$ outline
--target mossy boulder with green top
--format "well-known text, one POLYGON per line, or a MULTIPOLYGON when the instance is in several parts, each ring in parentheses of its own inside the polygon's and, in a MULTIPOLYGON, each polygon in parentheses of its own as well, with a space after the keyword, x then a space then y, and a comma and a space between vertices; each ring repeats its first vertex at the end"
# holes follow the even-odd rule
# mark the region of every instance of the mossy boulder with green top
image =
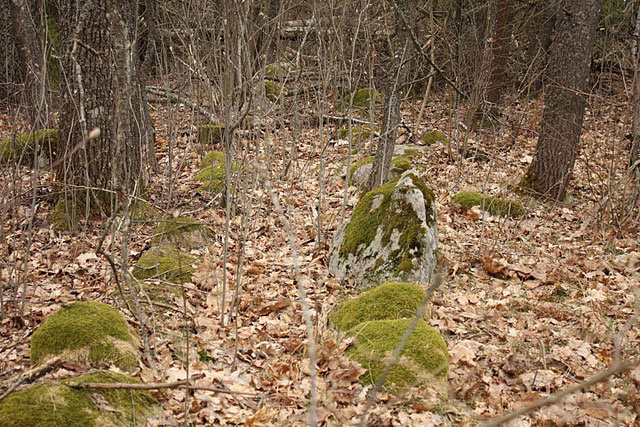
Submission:
POLYGON ((167 246, 160 246, 149 250, 139 259, 133 269, 133 277, 139 280, 151 279, 163 280, 179 284, 190 282, 192 274, 195 270, 192 265, 196 263, 196 259, 192 256, 177 249, 178 248, 167 246))
POLYGON ((345 300, 338 305, 330 316, 331 323, 337 330, 346 331, 361 323, 378 320, 392 320, 404 318, 411 318, 415 314, 426 294, 424 290, 416 284, 401 282, 387 282, 363 293, 357 297, 345 300))
POLYGON ((432 145, 438 143, 442 143, 447 145, 449 144, 449 140, 445 134, 438 130, 430 130, 432 131, 425 132, 420 139, 421 143, 425 145, 432 145))
POLYGON ((355 91, 351 94, 344 95, 338 105, 338 110, 345 110, 349 109, 350 105, 355 109, 363 110, 364 109, 368 109, 372 104, 374 108, 381 103, 381 94, 374 88, 362 88, 355 91), (353 94, 353 100, 350 99, 353 94))
POLYGON ((513 218, 521 216, 525 214, 525 209, 521 202, 497 198, 480 193, 464 191, 456 194, 452 199, 453 203, 465 209, 470 209, 475 206, 478 206, 485 211, 493 215, 513 218))
MULTIPOLYGON (((448 373, 448 352, 446 343, 440 334, 423 320, 419 319, 406 344, 397 363, 393 365, 384 383, 385 387, 391 391, 417 385, 427 385, 434 386, 438 389, 445 389, 448 373)), ((395 320, 380 320, 360 323, 351 329, 348 334, 354 337, 353 345, 345 353, 351 358, 357 361, 367 370, 361 379, 362 384, 375 384, 410 323, 412 319, 399 319, 395 320)))
POLYGON ((96 302, 77 302, 63 307, 58 311, 48 316, 32 335, 31 340, 31 362, 37 365, 53 357, 60 356, 66 360, 95 365, 103 363, 112 364, 123 370, 131 371, 138 366, 138 341, 133 334, 125 318, 115 309, 108 305, 96 302))
MULTIPOLYGON (((381 129, 377 126, 356 126, 351 128, 351 141, 354 143, 359 144, 357 143, 368 141, 372 135, 378 135, 381 129)), ((348 127, 341 127, 335 134, 335 138, 344 140, 348 139, 349 135, 349 131, 348 127)))
MULTIPOLYGON (((226 179, 225 174, 225 154, 219 151, 212 151, 205 155, 200 164, 200 171, 195 180, 203 184, 198 188, 204 191, 209 191, 218 194, 224 191, 226 179)), ((238 173, 242 169, 240 165, 235 162, 232 162, 231 169, 232 174, 238 173)))
POLYGON ((58 151, 60 142, 58 129, 43 129, 21 134, 14 137, 5 138, 0 144, 0 165, 13 161, 18 161, 24 165, 33 165, 34 155, 34 150, 38 156, 48 160, 58 151))
POLYGON ((353 211, 350 220, 338 229, 331 245, 329 256, 329 271, 334 275, 344 280, 350 280, 357 286, 369 286, 387 281, 400 281, 416 283, 428 282, 436 265, 435 251, 438 243, 435 197, 433 192, 413 170, 408 170, 395 179, 364 194, 353 211))
POLYGON ((78 377, 41 383, 10 394, 0 402, 0 426, 11 427, 35 426, 40 427, 100 427, 140 425, 146 425, 146 421, 153 417, 161 417, 162 409, 158 402, 149 391, 122 389, 89 389, 75 388, 74 385, 85 383, 121 383, 140 384, 137 379, 123 374, 102 370, 104 371, 94 371, 78 377))
POLYGON ((165 217, 159 221, 152 242, 153 246, 165 245, 177 247, 185 249, 192 249, 205 247, 210 243, 214 235, 211 229, 194 218, 186 217, 165 217))
MULTIPOLYGON (((360 188, 364 188, 367 182, 372 169, 375 158, 375 156, 369 156, 358 161, 349 168, 349 182, 354 185, 360 188)), ((412 167, 411 161, 407 158, 402 156, 392 158, 391 167, 387 179, 389 180, 393 180, 412 167)))

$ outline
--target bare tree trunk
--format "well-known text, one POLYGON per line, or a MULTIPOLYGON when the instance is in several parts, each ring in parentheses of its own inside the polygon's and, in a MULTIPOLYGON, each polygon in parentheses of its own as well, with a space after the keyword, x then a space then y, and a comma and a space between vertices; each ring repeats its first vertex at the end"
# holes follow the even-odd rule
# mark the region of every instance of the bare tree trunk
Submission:
POLYGON ((61 27, 61 37, 62 65, 66 86, 62 88, 63 102, 60 123, 61 139, 65 146, 60 151, 61 161, 57 171, 57 180, 96 189, 114 190, 118 192, 129 192, 143 176, 144 149, 151 149, 154 136, 147 110, 138 71, 139 63, 135 39, 135 25, 137 17, 137 2, 118 0, 106 2, 95 0, 67 0, 60 3, 61 18, 67 24, 61 27), (100 136, 82 145, 93 128, 100 128, 100 136))
POLYGON ((600 0, 567 0, 561 12, 552 49, 549 68, 549 81, 545 96, 545 103, 540 134, 534 158, 523 181, 523 186, 538 194, 557 200, 563 200, 579 149, 579 143, 586 101, 586 93, 590 67, 591 54, 600 7, 600 0))
POLYGON ((385 90, 385 99, 383 124, 376 154, 370 175, 367 184, 367 189, 370 190, 382 184, 386 181, 391 165, 397 133, 397 128, 401 120, 400 106, 405 95, 409 69, 406 64, 407 58, 412 58, 414 49, 412 44, 410 31, 415 28, 415 4, 413 0, 394 0, 396 10, 396 35, 393 41, 393 72, 389 74, 385 90))
POLYGON ((491 43, 492 54, 492 58, 490 78, 487 94, 487 100, 491 115, 496 116, 499 114, 500 102, 505 85, 507 81, 507 63, 509 56, 509 49, 512 29, 511 12, 511 0, 495 0, 495 29, 493 39, 491 43))
POLYGON ((45 102, 45 67, 43 43, 44 39, 42 31, 41 19, 42 5, 39 1, 19 0, 12 1, 13 28, 18 48, 18 57, 23 68, 22 72, 24 88, 23 93, 23 101, 26 105, 29 117, 34 127, 38 128, 43 126, 45 102))
POLYGON ((635 47, 634 51, 635 57, 635 64, 633 84, 632 103, 632 140, 630 154, 630 166, 634 170, 636 178, 636 182, 640 184, 640 7, 637 12, 634 35, 635 37, 635 47))
POLYGON ((13 11, 12 0, 0 0, 0 104, 17 103, 17 88, 21 80, 21 74, 19 66, 16 38, 17 33, 14 29, 15 20, 13 11))

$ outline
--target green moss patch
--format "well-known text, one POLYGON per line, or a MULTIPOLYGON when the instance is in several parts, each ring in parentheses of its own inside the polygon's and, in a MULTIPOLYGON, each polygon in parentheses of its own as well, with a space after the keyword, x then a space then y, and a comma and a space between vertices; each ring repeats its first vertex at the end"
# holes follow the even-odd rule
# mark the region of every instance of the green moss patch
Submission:
POLYGON ((113 308, 105 304, 94 302, 77 302, 64 307, 55 313, 48 316, 45 320, 35 331, 31 339, 31 361, 36 365, 51 357, 59 355, 68 360, 94 364, 103 363, 111 363, 124 370, 132 370, 137 366, 138 360, 137 341, 130 333, 129 325, 121 314, 113 308))
MULTIPOLYGON (((423 245, 423 235, 427 231, 411 205, 401 198, 391 198, 400 177, 399 177, 365 194, 355 208, 348 224, 345 228, 343 240, 339 250, 339 255, 344 258, 351 254, 356 255, 370 245, 377 233, 378 228, 382 226, 382 245, 386 246, 390 241, 393 232, 399 233, 399 249, 393 252, 393 259, 383 260, 380 268, 393 268, 396 274, 410 271, 413 267, 413 259, 422 257, 423 245), (377 208, 373 209, 375 200, 377 208)), ((434 223, 432 204, 436 200, 433 192, 414 174, 408 174, 416 187, 420 189, 423 195, 427 217, 427 226, 434 223)))
POLYGON ((436 130, 432 130, 425 133, 420 139, 421 142, 426 145, 432 145, 440 142, 445 144, 449 144, 449 139, 440 131, 436 130))
POLYGON ((293 71, 294 65, 289 62, 278 62, 267 65, 265 68, 265 76, 271 79, 283 79, 293 71))
MULTIPOLYGON (((400 175, 404 172, 412 167, 411 161, 405 157, 402 156, 398 157, 394 157, 392 160, 391 168, 390 172, 392 177, 396 177, 400 175)), ((373 164, 376 156, 369 156, 358 161, 351 166, 349 170, 349 175, 350 181, 352 181, 353 175, 356 171, 356 170, 365 165, 369 164, 373 164)))
POLYGON ((58 129, 44 129, 19 135, 14 138, 7 138, 0 142, 0 165, 12 161, 19 160, 21 164, 32 165, 34 150, 38 150, 44 157, 51 158, 52 154, 56 152, 60 143, 58 129))
MULTIPOLYGON (((381 94, 374 88, 362 88, 353 92, 353 96, 352 107, 356 109, 368 109, 372 102, 375 108, 381 101, 381 94)), ((345 94, 338 105, 338 110, 345 110, 349 108, 351 99, 351 94, 345 94)))
POLYGON ((125 375, 107 371, 97 371, 75 378, 39 384, 10 394, 0 404, 0 426, 12 427, 34 426, 43 427, 54 427, 63 426, 67 427, 144 425, 147 418, 160 413, 161 409, 157 400, 147 391, 122 389, 116 390, 90 389, 75 389, 70 386, 79 383, 95 382, 100 383, 140 383, 135 379, 125 375))
POLYGON ((137 262, 133 270, 133 275, 137 280, 152 279, 164 280, 175 283, 181 283, 190 282, 192 273, 196 270, 191 266, 196 262, 195 258, 187 254, 181 252, 174 247, 163 247, 152 248, 144 254, 137 262))
POLYGON ((417 285, 403 282, 388 282, 363 293, 359 296, 340 303, 331 316, 331 324, 339 330, 346 331, 363 322, 379 320, 391 320, 403 318, 409 318, 414 315, 425 295, 424 290, 417 285))
MULTIPOLYGON (((390 389, 401 388, 418 384, 430 384, 441 381, 446 381, 448 374, 448 352, 446 344, 441 335, 423 320, 419 320, 404 348, 398 363, 393 366, 385 382, 385 387, 390 389)), ((347 351, 347 355, 361 364, 367 371, 362 378, 364 384, 374 384, 382 372, 386 363, 401 339, 404 332, 410 324, 411 319, 399 319, 397 320, 380 320, 361 323, 350 330, 349 334, 355 336, 354 345, 347 351)))
POLYGON ((199 125, 197 132, 197 137, 198 143, 205 146, 210 145, 222 145, 224 137, 224 125, 205 124, 207 125, 199 125))
POLYGON ((278 102, 278 99, 282 96, 286 96, 287 92, 281 83, 273 80, 265 79, 263 83, 264 93, 266 98, 270 101, 274 103, 278 102))
MULTIPOLYGON (((378 133, 380 132, 380 128, 376 126, 364 126, 362 127, 352 127, 351 132, 351 140, 356 143, 369 140, 372 134, 378 133)), ((341 127, 336 133, 336 138, 341 139, 347 139, 349 134, 348 127, 341 127)))
POLYGON ((453 197, 452 201, 465 209, 469 209, 475 206, 479 206, 484 210, 493 215, 497 215, 505 217, 518 217, 524 215, 525 211, 524 207, 521 202, 496 198, 477 192, 460 192, 453 197))
MULTIPOLYGON (((217 151, 212 151, 203 158, 200 165, 201 169, 200 173, 195 177, 196 181, 204 183, 199 188, 205 191, 210 191, 215 193, 219 193, 223 191, 225 187, 225 157, 224 153, 217 151)), ((240 166, 234 162, 232 164, 232 173, 236 173, 240 170, 240 166)))
POLYGON ((196 219, 188 217, 167 217, 159 221, 151 244, 155 246, 163 244, 189 249, 200 248, 207 245, 213 236, 213 232, 206 226, 202 224, 196 219))

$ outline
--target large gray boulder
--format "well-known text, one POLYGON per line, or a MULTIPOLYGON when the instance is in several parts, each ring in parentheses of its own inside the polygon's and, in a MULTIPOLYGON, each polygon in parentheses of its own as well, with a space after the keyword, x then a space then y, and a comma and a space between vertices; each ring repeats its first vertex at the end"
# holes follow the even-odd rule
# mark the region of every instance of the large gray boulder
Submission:
POLYGON ((418 176, 414 170, 408 170, 395 179, 365 194, 355 208, 350 220, 338 229, 331 245, 329 257, 329 271, 337 277, 353 281, 356 286, 367 286, 387 281, 428 282, 436 266, 435 251, 438 243, 435 198, 433 193, 418 176))

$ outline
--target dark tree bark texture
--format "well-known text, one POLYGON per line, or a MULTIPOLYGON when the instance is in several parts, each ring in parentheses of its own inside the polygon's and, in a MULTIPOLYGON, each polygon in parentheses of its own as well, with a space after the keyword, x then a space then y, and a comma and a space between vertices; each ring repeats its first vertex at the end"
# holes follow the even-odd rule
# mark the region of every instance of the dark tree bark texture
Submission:
POLYGON ((131 190, 143 176, 145 151, 150 149, 154 138, 139 73, 139 58, 135 38, 136 21, 138 5, 136 1, 118 0, 61 0, 60 5, 61 20, 66 24, 61 26, 62 78, 63 103, 60 119, 61 138, 65 146, 60 150, 61 160, 57 169, 57 179, 66 183, 125 193, 131 190), (100 137, 88 140, 88 136, 93 128, 100 128, 100 137))
POLYGON ((551 50, 551 56, 548 71, 548 84, 545 94, 545 102, 539 138, 534 158, 523 181, 524 186, 535 193, 558 201, 564 198, 578 152, 585 107, 591 56, 600 7, 600 0, 566 0, 561 10, 551 50))
POLYGON ((495 27, 494 34, 491 46, 492 52, 492 60, 489 86, 487 92, 487 102, 491 105, 489 109, 492 115, 497 116, 499 112, 499 106, 503 91, 507 81, 507 65, 509 57, 509 49, 512 29, 511 4, 511 0, 495 0, 495 27))

